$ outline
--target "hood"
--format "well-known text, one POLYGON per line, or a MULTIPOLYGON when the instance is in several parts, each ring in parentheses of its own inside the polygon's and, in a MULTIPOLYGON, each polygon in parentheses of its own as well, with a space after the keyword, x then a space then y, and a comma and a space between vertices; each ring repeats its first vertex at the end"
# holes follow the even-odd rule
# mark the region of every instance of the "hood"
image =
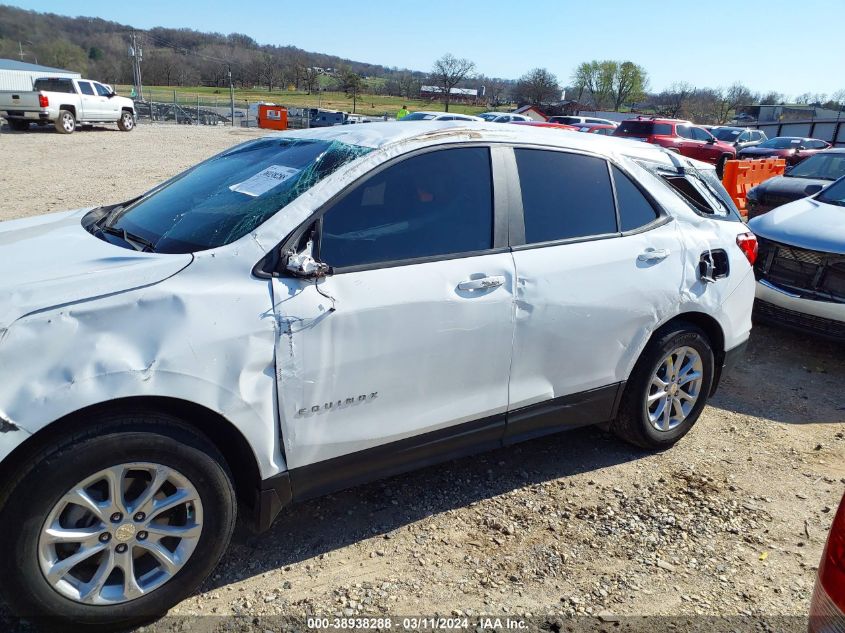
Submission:
POLYGON ((785 149, 763 148, 756 146, 748 147, 741 150, 741 154, 745 155, 768 156, 785 156, 794 152, 792 149, 785 149))
POLYGON ((776 199, 785 199, 794 200, 800 198, 806 197, 810 194, 805 193, 805 189, 811 185, 819 185, 825 188, 833 182, 829 180, 811 178, 795 177, 776 176, 765 181, 754 188, 759 196, 761 193, 763 202, 768 196, 776 199))
POLYGON ((845 254, 845 208, 819 202, 812 198, 804 198, 777 208, 763 215, 753 218, 748 224, 752 231, 758 236, 775 241, 807 249, 839 254, 845 254))
POLYGON ((81 220, 89 208, 0 223, 0 331, 19 318, 32 312, 124 291, 158 282, 178 272, 191 263, 193 257, 190 253, 181 255, 144 253, 112 245, 92 235, 82 227, 81 220))

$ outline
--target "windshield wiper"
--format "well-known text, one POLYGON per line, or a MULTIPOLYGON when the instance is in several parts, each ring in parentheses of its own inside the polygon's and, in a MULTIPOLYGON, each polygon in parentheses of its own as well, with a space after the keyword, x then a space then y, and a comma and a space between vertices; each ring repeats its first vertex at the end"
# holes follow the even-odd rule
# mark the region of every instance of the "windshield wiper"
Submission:
POLYGON ((129 232, 124 229, 105 225, 98 227, 99 231, 108 234, 117 236, 138 251, 155 252, 155 244, 144 238, 129 232))

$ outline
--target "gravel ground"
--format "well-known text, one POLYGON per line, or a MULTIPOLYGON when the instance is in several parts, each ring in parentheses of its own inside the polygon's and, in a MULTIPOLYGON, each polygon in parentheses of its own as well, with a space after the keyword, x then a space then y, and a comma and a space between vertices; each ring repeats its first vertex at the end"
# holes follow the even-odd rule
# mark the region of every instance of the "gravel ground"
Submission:
MULTIPOLYGON (((728 377, 692 432, 674 448, 658 455, 636 450, 591 427, 363 486, 287 509, 267 534, 255 537, 241 531, 219 568, 197 594, 172 609, 172 615, 220 614, 430 615, 529 614, 558 617, 586 614, 613 620, 613 615, 803 616, 806 612, 823 543, 845 483, 845 348, 782 330, 756 326, 744 362, 728 377)), ((124 199, 235 143, 260 134, 256 131, 143 125, 129 135, 100 128, 63 137, 48 130, 0 135, 1 219, 124 199)))

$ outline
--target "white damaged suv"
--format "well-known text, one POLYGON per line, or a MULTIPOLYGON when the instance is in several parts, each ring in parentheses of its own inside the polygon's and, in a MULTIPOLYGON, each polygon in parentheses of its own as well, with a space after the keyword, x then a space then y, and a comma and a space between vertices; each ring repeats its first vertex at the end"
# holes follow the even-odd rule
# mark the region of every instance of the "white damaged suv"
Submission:
POLYGON ((691 429, 728 363, 741 351, 750 333, 756 245, 710 167, 641 143, 516 125, 424 123, 380 123, 283 133, 244 143, 123 204, 0 223, 0 501, 0 588, 9 608, 22 616, 121 626, 161 613, 192 593, 222 557, 232 532, 237 510, 258 529, 265 529, 288 503, 432 463, 581 425, 606 424, 619 436, 644 448, 668 448, 691 429))

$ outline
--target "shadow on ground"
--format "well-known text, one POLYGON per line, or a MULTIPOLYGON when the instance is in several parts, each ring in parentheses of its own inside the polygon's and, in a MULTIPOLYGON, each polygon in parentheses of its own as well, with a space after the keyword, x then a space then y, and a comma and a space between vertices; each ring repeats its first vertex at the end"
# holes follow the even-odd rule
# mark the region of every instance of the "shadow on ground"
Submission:
POLYGON ((593 427, 589 427, 446 463, 288 507, 267 533, 255 537, 242 530, 213 576, 201 590, 207 591, 269 571, 315 557, 377 535, 384 535, 428 516, 471 505, 475 502, 531 485, 617 465, 644 457, 647 453, 623 443, 593 427))

